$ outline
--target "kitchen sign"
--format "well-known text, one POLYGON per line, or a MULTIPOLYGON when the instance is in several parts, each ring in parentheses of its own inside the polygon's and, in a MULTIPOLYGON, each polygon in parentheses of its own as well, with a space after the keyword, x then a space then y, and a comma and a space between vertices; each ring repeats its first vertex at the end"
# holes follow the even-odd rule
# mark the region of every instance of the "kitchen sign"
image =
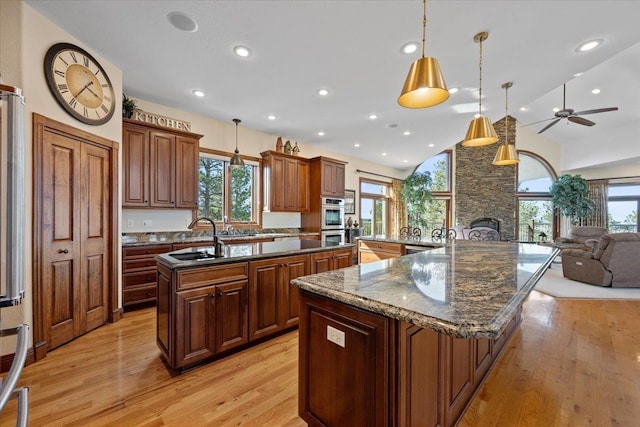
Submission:
POLYGON ((151 113, 136 109, 133 114, 132 119, 134 120, 169 128, 179 130, 191 132, 191 123, 184 121, 163 116, 151 113))

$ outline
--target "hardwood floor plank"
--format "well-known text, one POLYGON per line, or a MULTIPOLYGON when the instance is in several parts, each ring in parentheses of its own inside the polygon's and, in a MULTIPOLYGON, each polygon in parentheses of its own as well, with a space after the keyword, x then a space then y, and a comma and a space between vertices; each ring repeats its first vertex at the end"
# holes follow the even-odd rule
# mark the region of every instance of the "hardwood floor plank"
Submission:
MULTIPOLYGON (((226 358, 174 375, 163 365, 155 343, 155 311, 151 308, 127 313, 120 322, 106 325, 49 353, 45 359, 25 368, 19 383, 30 387, 30 426, 279 426, 296 427, 306 425, 297 415, 298 334, 291 332, 226 358)), ((523 321, 464 414, 458 426, 481 427, 528 426, 636 426, 640 416, 640 301, 559 300, 533 291, 524 307, 523 321)), ((16 402, 12 399, 0 418, 1 427, 15 425, 16 402)))

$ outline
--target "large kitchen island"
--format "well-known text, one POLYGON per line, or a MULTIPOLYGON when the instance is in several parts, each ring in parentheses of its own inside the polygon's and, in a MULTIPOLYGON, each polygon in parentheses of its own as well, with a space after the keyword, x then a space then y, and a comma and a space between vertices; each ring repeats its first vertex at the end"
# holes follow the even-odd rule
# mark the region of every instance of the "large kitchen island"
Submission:
POLYGON ((292 282, 301 288, 299 355, 299 415, 311 426, 451 426, 455 424, 476 390, 519 323, 522 303, 556 255, 558 250, 538 245, 502 242, 455 241, 431 250, 296 279, 292 282))

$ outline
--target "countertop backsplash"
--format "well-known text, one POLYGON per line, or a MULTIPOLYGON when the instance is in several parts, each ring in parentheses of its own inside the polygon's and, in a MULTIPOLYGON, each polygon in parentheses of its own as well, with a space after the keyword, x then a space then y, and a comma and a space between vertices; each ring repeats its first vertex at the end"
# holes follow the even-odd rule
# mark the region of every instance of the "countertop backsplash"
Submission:
MULTIPOLYGON (((169 231, 147 232, 136 232, 122 233, 122 239, 121 243, 124 245, 136 243, 149 243, 166 244, 182 242, 197 241, 201 241, 211 239, 211 230, 189 230, 187 231, 169 231)), ((261 234, 260 235, 270 234, 277 235, 287 235, 310 234, 308 233, 302 233, 299 228, 264 228, 262 229, 235 229, 231 234, 236 236, 261 234)), ((224 233, 218 233, 219 236, 224 236, 224 233)))

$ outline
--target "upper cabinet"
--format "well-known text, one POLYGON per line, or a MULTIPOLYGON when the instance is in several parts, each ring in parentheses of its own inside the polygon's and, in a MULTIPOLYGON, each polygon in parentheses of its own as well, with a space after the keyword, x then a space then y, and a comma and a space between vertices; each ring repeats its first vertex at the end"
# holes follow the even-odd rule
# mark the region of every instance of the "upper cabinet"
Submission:
POLYGON ((264 162, 265 209, 274 212, 298 212, 305 213, 309 211, 309 163, 307 159, 291 155, 273 151, 261 152, 264 162))
POLYGON ((172 130, 123 118, 123 198, 122 207, 127 208, 166 208, 197 209, 198 193, 198 183, 199 141, 202 135, 172 130))
POLYGON ((320 182, 320 197, 327 197, 344 198, 345 182, 345 168, 346 162, 341 161, 324 157, 315 157, 310 160, 312 172, 312 182, 320 182))

